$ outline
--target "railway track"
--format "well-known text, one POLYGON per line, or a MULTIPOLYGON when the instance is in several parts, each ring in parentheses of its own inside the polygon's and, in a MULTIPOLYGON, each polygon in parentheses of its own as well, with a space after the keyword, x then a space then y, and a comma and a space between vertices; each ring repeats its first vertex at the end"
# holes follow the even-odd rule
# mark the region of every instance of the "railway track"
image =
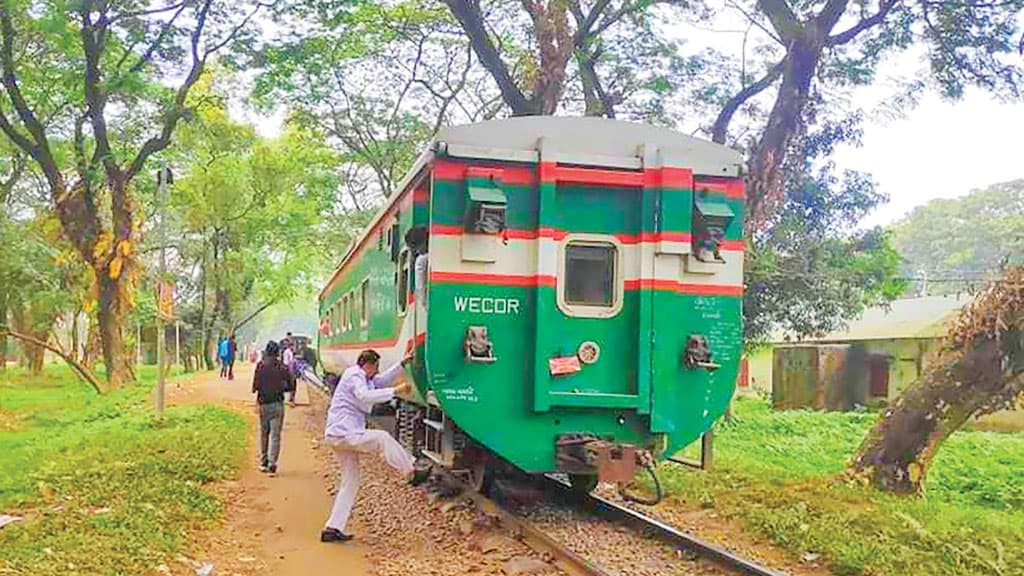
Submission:
MULTIPOLYGON (((784 573, 771 569, 737 555, 725 549, 628 507, 594 494, 580 495, 572 491, 567 480, 553 475, 547 475, 544 488, 561 503, 570 505, 603 519, 633 528, 677 549, 686 549, 731 573, 752 576, 788 576, 784 573)), ((481 512, 499 520, 501 524, 538 553, 550 557, 553 564, 570 576, 618 576, 621 571, 611 571, 575 552, 557 539, 536 526, 528 519, 507 510, 499 504, 474 490, 465 482, 448 471, 438 469, 446 478, 462 487, 464 496, 470 498, 481 512)), ((328 397, 329 389, 321 383, 310 383, 312 387, 328 397)))
MULTIPOLYGON (((770 569, 637 511, 593 494, 588 494, 581 499, 579 494, 572 492, 567 481, 553 476, 547 476, 545 487, 548 493, 558 498, 559 503, 567 503, 606 520, 631 527, 677 549, 686 549, 730 573, 751 576, 788 576, 782 572, 770 569)), ((551 557, 553 563, 570 576, 617 576, 625 573, 617 570, 610 570, 574 551, 558 539, 550 535, 526 518, 509 511, 496 502, 473 490, 446 471, 441 471, 445 476, 462 484, 466 496, 472 499, 477 508, 486 514, 499 519, 502 525, 516 535, 537 552, 551 557)))
MULTIPOLYGON (((737 555, 723 548, 623 505, 594 494, 586 494, 578 504, 592 513, 612 521, 628 525, 643 530, 668 544, 689 550, 733 572, 750 576, 787 576, 785 573, 771 569, 737 555)), ((579 496, 571 492, 568 482, 552 476, 547 476, 548 484, 555 490, 567 497, 579 499, 579 496)))

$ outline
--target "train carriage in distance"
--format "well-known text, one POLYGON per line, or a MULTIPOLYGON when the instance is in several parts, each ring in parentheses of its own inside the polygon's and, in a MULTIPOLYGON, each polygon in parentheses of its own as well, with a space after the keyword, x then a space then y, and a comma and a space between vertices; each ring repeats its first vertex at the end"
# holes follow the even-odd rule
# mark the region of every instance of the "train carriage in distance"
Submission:
POLYGON ((480 488, 494 467, 510 465, 528 473, 567 472, 577 488, 589 491, 598 480, 626 482, 639 469, 696 441, 725 410, 733 394, 742 349, 743 235, 744 193, 739 152, 664 128, 599 118, 520 117, 443 129, 415 164, 399 188, 352 246, 320 295, 320 355, 325 371, 340 374, 364 348, 378 349, 385 364, 398 361, 410 346, 416 349, 416 361, 406 370, 416 392, 399 402, 394 432, 407 447, 449 468, 465 471, 480 488), (403 240, 407 231, 420 225, 429 231, 428 272, 416 286, 415 259, 403 240))

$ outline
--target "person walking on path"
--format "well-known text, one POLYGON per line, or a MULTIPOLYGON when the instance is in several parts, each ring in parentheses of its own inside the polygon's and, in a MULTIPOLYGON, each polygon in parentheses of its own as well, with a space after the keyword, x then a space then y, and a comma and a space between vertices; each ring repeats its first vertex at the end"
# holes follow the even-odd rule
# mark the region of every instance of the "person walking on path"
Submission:
POLYGON ((294 381, 290 373, 283 365, 280 359, 280 346, 271 340, 267 345, 262 359, 256 367, 252 390, 257 396, 258 412, 260 420, 260 471, 276 474, 277 465, 281 444, 280 440, 284 416, 284 396, 287 391, 294 389, 294 381))
MULTIPOLYGON (((283 351, 283 363, 287 370, 295 377, 294 367, 295 359, 294 340, 291 332, 288 332, 285 339, 282 343, 283 351)), ((296 404, 296 393, 297 387, 289 393, 289 403, 294 407, 296 404)))
POLYGON ((227 362, 226 364, 228 342, 226 337, 222 335, 218 340, 217 355, 220 366, 220 378, 227 378, 227 362))
POLYGON ((233 365, 234 365, 237 353, 237 346, 235 334, 236 333, 232 332, 227 342, 227 355, 224 362, 227 364, 227 376, 228 380, 233 380, 233 365))
POLYGON ((340 459, 342 471, 341 485, 325 527, 321 534, 321 542, 342 542, 352 539, 344 531, 357 495, 360 483, 359 454, 380 453, 390 466, 401 473, 414 485, 425 480, 424 470, 416 471, 413 457, 385 430, 366 430, 366 417, 374 404, 390 401, 397 394, 407 393, 412 388, 406 381, 392 388, 391 383, 401 375, 404 367, 413 358, 411 350, 402 361, 382 372, 378 372, 380 356, 375 350, 365 350, 359 356, 356 364, 344 372, 331 399, 325 431, 325 444, 333 449, 340 459))

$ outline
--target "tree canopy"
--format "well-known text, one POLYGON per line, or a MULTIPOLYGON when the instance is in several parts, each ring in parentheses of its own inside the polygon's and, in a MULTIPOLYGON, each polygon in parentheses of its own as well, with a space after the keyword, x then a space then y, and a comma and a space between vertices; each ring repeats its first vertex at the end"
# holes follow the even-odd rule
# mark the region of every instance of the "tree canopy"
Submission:
POLYGON ((915 209, 892 227, 894 245, 902 256, 905 275, 920 278, 918 288, 933 294, 942 294, 980 290, 985 281, 997 276, 1009 265, 1020 264, 1024 254, 1024 179, 991 185, 958 198, 933 200, 915 209))

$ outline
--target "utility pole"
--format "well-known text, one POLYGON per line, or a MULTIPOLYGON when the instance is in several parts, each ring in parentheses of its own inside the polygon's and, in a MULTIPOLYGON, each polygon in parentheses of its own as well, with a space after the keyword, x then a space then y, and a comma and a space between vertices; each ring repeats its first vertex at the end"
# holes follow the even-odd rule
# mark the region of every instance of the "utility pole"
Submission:
MULTIPOLYGON (((170 170, 164 165, 158 173, 157 191, 158 211, 159 219, 158 223, 159 249, 159 285, 158 293, 168 290, 166 279, 166 231, 165 227, 166 219, 166 205, 167 187, 170 183, 171 177, 170 170)), ((157 326, 157 364, 158 368, 157 385, 155 406, 158 419, 162 421, 165 408, 165 371, 164 367, 165 343, 165 320, 160 305, 169 295, 164 293, 162 298, 158 295, 157 326)))

